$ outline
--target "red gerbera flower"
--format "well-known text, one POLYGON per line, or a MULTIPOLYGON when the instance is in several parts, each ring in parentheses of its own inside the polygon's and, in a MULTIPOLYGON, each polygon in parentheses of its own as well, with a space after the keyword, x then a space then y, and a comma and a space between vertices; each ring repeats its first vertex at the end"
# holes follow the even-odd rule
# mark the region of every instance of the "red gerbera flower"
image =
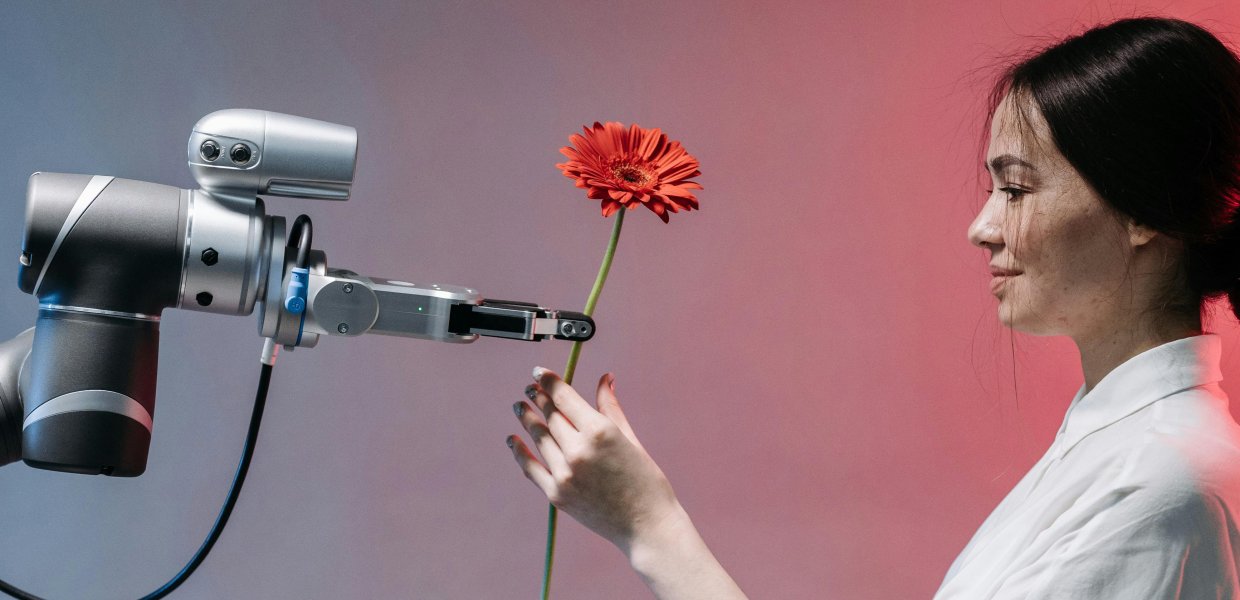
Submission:
POLYGON ((570 137, 573 146, 566 146, 559 151, 570 160, 556 166, 580 188, 587 189, 588 198, 602 200, 602 215, 607 218, 622 207, 630 208, 643 204, 658 215, 666 224, 669 220, 668 212, 699 209, 698 201, 690 190, 703 189, 701 185, 688 179, 700 175, 698 160, 684 150, 679 142, 671 141, 658 129, 644 129, 635 124, 627 129, 619 122, 595 123, 592 128, 583 127, 584 136, 575 134, 570 137))

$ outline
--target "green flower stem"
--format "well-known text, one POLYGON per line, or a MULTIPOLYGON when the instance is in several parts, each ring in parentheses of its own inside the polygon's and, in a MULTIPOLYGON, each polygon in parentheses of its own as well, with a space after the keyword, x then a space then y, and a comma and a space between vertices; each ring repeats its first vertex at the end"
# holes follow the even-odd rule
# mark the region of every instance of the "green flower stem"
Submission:
MULTIPOLYGON (((620 235, 626 209, 622 207, 617 212, 611 236, 599 271, 583 312, 588 316, 592 316, 611 267, 620 235)), ((558 511, 554 505, 550 503, 548 517, 548 528, 543 585, 541 596, 542 600, 548 600, 553 560, 558 511)), ((573 342, 570 354, 562 379, 566 383, 571 385, 580 354, 581 342, 573 342)))
MULTIPOLYGON (((614 257, 621 231, 626 209, 622 207, 616 214, 615 220, 610 240, 606 250, 604 258, 583 312, 588 316, 592 316, 610 270, 614 257)), ((571 385, 582 346, 581 342, 574 342, 572 346, 570 356, 562 380, 571 385)))

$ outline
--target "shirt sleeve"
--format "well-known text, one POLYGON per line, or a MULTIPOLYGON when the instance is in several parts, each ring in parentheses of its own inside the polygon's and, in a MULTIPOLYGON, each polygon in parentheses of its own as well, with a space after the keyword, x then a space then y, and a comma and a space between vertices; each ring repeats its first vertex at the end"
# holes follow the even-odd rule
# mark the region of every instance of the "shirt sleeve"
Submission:
POLYGON ((1234 520, 1217 497, 1192 489, 1163 489, 1147 487, 1112 490, 1095 500, 1069 532, 1053 542, 1038 560, 1005 578, 993 598, 997 600, 1128 600, 1132 599, 1185 600, 1228 598, 1238 595, 1236 552, 1239 541, 1234 520))

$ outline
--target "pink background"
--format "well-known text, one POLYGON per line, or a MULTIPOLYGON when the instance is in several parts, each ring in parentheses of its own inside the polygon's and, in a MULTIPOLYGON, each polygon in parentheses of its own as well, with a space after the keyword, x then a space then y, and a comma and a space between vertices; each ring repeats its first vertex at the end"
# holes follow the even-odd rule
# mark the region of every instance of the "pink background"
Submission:
MULTIPOLYGON (((596 119, 662 127, 702 161, 701 212, 675 214, 668 226, 644 209, 629 215, 611 278, 596 313, 600 333, 584 349, 577 386, 590 396, 599 375, 612 370, 629 417, 720 560, 752 598, 928 598, 978 525, 1048 445, 1081 378, 1075 347, 1066 339, 1012 336, 997 323, 984 252, 967 244, 966 229, 987 187, 979 178, 983 97, 1002 58, 1104 20, 1147 13, 1187 17, 1240 44, 1240 4, 1222 1, 1014 1, 878 2, 482 2, 115 4, 6 4, 0 27, 0 108, 8 151, 0 166, 0 245, 18 254, 26 177, 35 170, 107 174, 191 187, 183 144, 197 118, 221 107, 263 108, 353 125, 362 145, 353 200, 345 204, 272 199, 270 214, 310 213, 330 264, 374 275, 469 285, 492 297, 581 309, 612 225, 553 166, 568 135, 596 119)), ((211 557, 178 595, 187 598, 536 597, 540 578, 546 504, 518 470, 502 440, 520 429, 510 411, 536 364, 562 371, 569 345, 486 339, 467 347, 369 336, 282 355, 254 468, 230 526, 211 557)), ((135 598, 168 579, 196 549, 223 499, 240 449, 258 366, 254 320, 172 311, 165 313, 155 436, 148 473, 136 481, 72 476, 12 465, 0 472, 0 577, 46 597, 135 598)), ((553 597, 578 599, 647 597, 618 551, 569 519, 562 519, 553 597)), ((0 337, 32 325, 36 303, 12 286, 0 292, 0 337)), ((1224 389, 1234 390, 1238 370, 1235 320, 1225 312, 1210 328, 1224 335, 1224 389)), ((0 281, 15 281, 17 261, 2 261, 0 281)))

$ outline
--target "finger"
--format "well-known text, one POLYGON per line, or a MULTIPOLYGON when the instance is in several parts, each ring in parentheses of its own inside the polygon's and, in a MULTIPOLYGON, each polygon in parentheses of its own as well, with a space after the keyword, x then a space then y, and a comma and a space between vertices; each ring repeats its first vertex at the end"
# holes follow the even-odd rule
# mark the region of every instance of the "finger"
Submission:
POLYGON ((527 477, 549 498, 554 494, 555 486, 554 479, 550 473, 534 456, 519 436, 512 435, 507 438, 507 442, 513 453, 515 458, 527 477))
POLYGON ((525 394, 541 411, 550 430, 562 446, 566 443, 572 443, 579 432, 572 422, 559 410, 551 399, 549 395, 536 384, 531 384, 525 388, 525 394))
POLYGON ((584 400, 571 386, 566 383, 555 373, 541 367, 535 367, 533 374, 534 378, 544 392, 549 395, 556 408, 564 413, 580 432, 588 429, 597 429, 605 426, 607 420, 584 400))
POLYGON ((514 411, 520 421, 533 440, 548 470, 553 476, 560 475, 567 475, 570 471, 562 449, 547 425, 526 402, 517 402, 514 406, 514 411))
POLYGON ((615 394, 614 384, 615 380, 614 374, 608 373, 600 379, 596 394, 596 401, 599 412, 611 420, 631 442, 641 448, 640 443, 632 429, 623 411, 615 394))

